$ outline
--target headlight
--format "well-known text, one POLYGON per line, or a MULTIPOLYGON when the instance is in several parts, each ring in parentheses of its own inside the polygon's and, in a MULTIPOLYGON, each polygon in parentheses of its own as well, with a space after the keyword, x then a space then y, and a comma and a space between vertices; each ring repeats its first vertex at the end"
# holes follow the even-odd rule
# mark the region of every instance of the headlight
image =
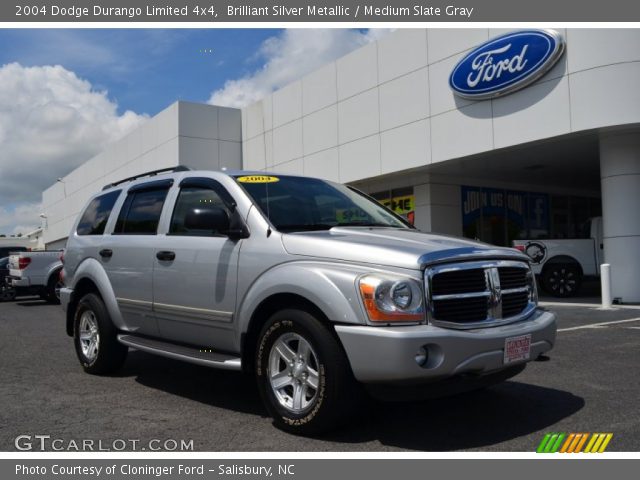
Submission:
POLYGON ((361 277, 358 281, 359 288, 368 317, 372 322, 408 321, 412 322, 424 320, 424 313, 422 289, 420 282, 410 278, 402 278, 372 274, 361 277))
POLYGON ((405 281, 399 281, 394 284, 391 288, 390 295, 392 301, 398 308, 402 309, 406 309, 410 307, 412 300, 413 296, 411 286, 405 281))

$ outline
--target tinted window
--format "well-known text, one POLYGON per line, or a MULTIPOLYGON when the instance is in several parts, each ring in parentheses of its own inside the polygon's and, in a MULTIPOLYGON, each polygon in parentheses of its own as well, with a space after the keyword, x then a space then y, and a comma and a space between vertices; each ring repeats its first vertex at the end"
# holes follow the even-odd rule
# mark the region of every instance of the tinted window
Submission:
POLYGON ((5 257, 0 259, 0 269, 5 269, 7 268, 8 260, 9 260, 8 257, 5 257))
POLYGON ((103 235, 105 227, 113 207, 121 191, 117 190, 95 198, 89 203, 82 216, 78 225, 77 230, 77 235, 103 235))
POLYGON ((114 234, 128 234, 151 235, 157 234, 156 233, 162 209, 168 190, 166 189, 158 189, 154 190, 138 191, 128 194, 119 215, 114 234))
POLYGON ((188 213, 194 209, 205 209, 213 207, 218 207, 226 210, 224 203, 215 191, 207 188, 197 187, 187 187, 181 189, 174 210, 171 222, 169 233, 174 235, 197 236, 212 236, 221 234, 211 229, 204 230, 188 228, 185 224, 185 220, 188 213))
POLYGON ((245 177, 236 177, 239 184, 243 187, 266 216, 278 230, 285 232, 316 230, 324 230, 339 226, 369 226, 403 228, 411 228, 405 221, 375 201, 342 185, 313 178, 281 176, 268 183, 244 181, 245 177))

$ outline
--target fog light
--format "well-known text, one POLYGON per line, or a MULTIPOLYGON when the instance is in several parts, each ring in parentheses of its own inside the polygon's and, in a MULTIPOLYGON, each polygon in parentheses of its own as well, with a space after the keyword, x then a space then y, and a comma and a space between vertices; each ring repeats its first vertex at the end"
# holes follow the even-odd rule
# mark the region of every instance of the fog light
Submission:
POLYGON ((428 351, 423 345, 418 351, 415 356, 415 360, 418 365, 422 367, 426 365, 428 361, 429 355, 428 351))

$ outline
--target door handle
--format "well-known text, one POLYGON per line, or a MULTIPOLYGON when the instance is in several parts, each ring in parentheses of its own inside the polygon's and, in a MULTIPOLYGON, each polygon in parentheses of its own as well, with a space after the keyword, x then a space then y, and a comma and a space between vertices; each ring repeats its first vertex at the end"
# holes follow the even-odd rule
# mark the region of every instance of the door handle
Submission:
POLYGON ((104 258, 111 258, 113 254, 113 251, 110 249, 103 249, 99 251, 99 255, 104 258))
POLYGON ((176 258, 175 252, 171 251, 160 251, 156 253, 156 257, 158 260, 165 261, 172 261, 176 258))

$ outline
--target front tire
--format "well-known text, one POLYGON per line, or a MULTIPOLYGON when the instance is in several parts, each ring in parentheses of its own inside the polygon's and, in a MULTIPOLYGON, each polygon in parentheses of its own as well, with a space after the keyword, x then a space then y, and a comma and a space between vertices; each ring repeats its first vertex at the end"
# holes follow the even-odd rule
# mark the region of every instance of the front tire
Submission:
POLYGON ((563 298, 571 297, 576 295, 582 282, 582 273, 579 267, 569 264, 553 264, 546 266, 542 274, 542 284, 544 289, 553 296, 563 298))
POLYGON ((357 405, 359 389, 352 375, 348 360, 337 339, 317 318, 305 311, 294 309, 287 309, 275 313, 264 325, 260 334, 256 356, 256 375, 260 395, 276 426, 290 432, 302 434, 318 434, 335 428, 348 420, 357 405))
POLYGON ((121 368, 126 358, 128 348, 117 341, 117 331, 110 318, 102 299, 96 294, 90 293, 81 298, 76 309, 74 320, 74 342, 77 356, 85 372, 98 375, 113 373, 121 368))

